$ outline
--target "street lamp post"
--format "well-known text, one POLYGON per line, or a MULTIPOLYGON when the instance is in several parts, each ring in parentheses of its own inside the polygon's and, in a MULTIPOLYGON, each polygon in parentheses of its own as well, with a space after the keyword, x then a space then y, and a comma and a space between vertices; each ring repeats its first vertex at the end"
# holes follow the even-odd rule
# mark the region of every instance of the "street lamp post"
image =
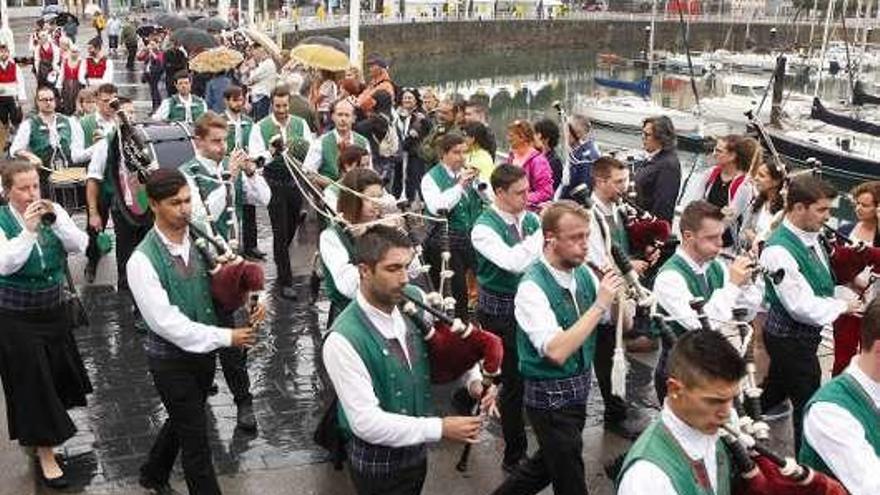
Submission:
POLYGON ((359 31, 360 9, 360 0, 349 0, 349 37, 350 47, 349 58, 352 66, 356 67, 360 67, 360 46, 359 31))

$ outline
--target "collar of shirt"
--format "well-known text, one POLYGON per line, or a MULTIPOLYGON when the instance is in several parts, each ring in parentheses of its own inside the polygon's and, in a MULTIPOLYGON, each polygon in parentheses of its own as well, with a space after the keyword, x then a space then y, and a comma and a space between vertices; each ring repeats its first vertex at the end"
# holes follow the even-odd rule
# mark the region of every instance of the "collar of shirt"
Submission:
POLYGON ((290 115, 288 115, 287 120, 283 123, 279 122, 276 117, 274 113, 270 113, 270 117, 273 123, 281 129, 287 129, 288 124, 290 120, 290 115))
POLYGON ((561 287, 565 287, 573 294, 576 288, 576 284, 572 270, 566 271, 558 269, 551 265, 546 256, 542 254, 541 259, 554 279, 561 287))
POLYGON ((689 256, 683 248, 680 247, 676 249, 676 254, 680 256, 696 274, 704 273, 708 266, 711 261, 705 263, 701 265, 699 264, 689 256))
POLYGON ((191 106, 193 101, 192 94, 190 94, 184 97, 178 93, 178 100, 186 106, 191 106))
POLYGON ((101 129, 106 130, 114 127, 116 123, 114 118, 112 117, 109 119, 104 119, 100 113, 96 111, 95 113, 96 123, 101 129))
POLYGON ((524 211, 517 215, 510 214, 500 209, 496 204, 492 204, 492 208, 502 219, 506 224, 515 224, 519 228, 522 224, 522 222, 526 215, 528 211, 524 211))
POLYGON ((458 177, 458 173, 453 171, 449 166, 444 163, 440 162, 449 177, 454 179, 458 177))
POLYGON ((397 339, 401 344, 409 360, 406 343, 406 323, 399 309, 395 306, 390 314, 383 311, 369 303, 363 295, 363 293, 359 290, 356 296, 357 303, 364 312, 366 316, 382 336, 387 339, 397 339))
POLYGON ((864 372, 858 365, 859 356, 855 356, 846 370, 862 387, 874 403, 875 407, 880 408, 880 382, 875 381, 864 372))
MULTIPOLYGON (((348 138, 346 141, 346 145, 353 145, 355 142, 354 135, 354 131, 350 129, 348 138)), ((333 133, 337 144, 344 142, 337 130, 333 129, 333 133)))
POLYGON ((591 200, 593 201, 593 205, 600 215, 605 216, 610 215, 616 213, 617 209, 615 204, 608 205, 595 194, 595 192, 591 194, 591 200))
POLYGON ((718 438, 718 434, 712 435, 707 435, 693 428, 677 417, 667 404, 665 404, 660 414, 665 425, 678 442, 687 455, 693 460, 704 460, 704 462, 715 462, 715 446, 718 438), (711 458, 707 460, 708 456, 712 456, 711 458))
POLYGON ((796 235, 807 247, 814 247, 818 250, 820 246, 819 241, 819 232, 807 232, 797 227, 790 222, 788 218, 783 219, 783 225, 796 235))
POLYGON ((12 61, 11 59, 8 59, 4 61, 0 61, 0 68, 4 69, 4 70, 9 66, 12 61))
POLYGON ((199 162, 210 170, 213 175, 220 175, 220 169, 219 164, 215 161, 202 155, 197 151, 195 153, 195 157, 199 162))
POLYGON ((167 249, 170 255, 179 257, 186 264, 188 265, 190 248, 190 239, 188 229, 185 231, 182 243, 178 244, 169 240, 159 228, 154 227, 155 230, 160 239, 167 249))
POLYGON ((225 113, 226 116, 228 121, 234 124, 239 125, 243 122, 240 112, 239 114, 234 114, 232 113, 228 110, 226 110, 225 113), (234 115, 238 115, 235 118, 234 115))

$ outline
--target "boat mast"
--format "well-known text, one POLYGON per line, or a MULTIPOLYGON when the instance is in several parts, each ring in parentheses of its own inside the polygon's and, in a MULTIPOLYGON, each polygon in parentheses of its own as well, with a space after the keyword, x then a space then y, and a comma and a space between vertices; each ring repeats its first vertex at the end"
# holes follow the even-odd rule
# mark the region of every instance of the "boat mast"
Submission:
POLYGON ((814 98, 818 97, 819 87, 820 86, 824 70, 825 58, 829 36, 830 26, 833 15, 835 0, 829 0, 826 15, 826 19, 824 29, 823 41, 821 51, 819 64, 818 75, 814 89, 814 98))
POLYGON ((648 64, 646 77, 651 78, 653 75, 653 57, 655 37, 655 25, 657 5, 657 0, 653 0, 652 5, 652 11, 648 44, 647 63, 648 64))
MULTIPOLYGON (((813 40, 814 36, 815 22, 810 22, 810 32, 809 36, 808 45, 807 57, 808 63, 812 60, 813 46, 813 40)), ((811 18, 816 14, 818 7, 818 0, 814 0, 812 9, 810 13, 811 18)))

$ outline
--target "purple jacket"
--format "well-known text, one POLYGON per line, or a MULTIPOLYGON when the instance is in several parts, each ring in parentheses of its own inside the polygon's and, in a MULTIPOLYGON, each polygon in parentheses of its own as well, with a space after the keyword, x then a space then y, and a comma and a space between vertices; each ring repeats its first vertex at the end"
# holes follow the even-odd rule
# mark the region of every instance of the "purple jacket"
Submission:
MULTIPOLYGON (((533 149, 529 156, 522 165, 529 182, 528 205, 529 209, 535 211, 539 210, 542 204, 552 200, 553 196, 553 176, 552 169, 546 157, 539 151, 533 149)), ((513 163, 513 154, 510 153, 508 163, 513 163)))

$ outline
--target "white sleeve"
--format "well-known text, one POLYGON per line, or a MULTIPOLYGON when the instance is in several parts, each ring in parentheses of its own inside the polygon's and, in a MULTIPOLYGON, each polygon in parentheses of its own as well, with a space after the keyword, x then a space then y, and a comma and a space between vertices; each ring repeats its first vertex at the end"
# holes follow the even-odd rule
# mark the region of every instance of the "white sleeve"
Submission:
POLYGON ((622 478, 616 495, 678 495, 669 478, 664 471, 650 461, 642 460, 637 460, 627 469, 622 478))
POLYGON ((326 187, 323 191, 322 195, 324 200, 327 204, 332 210, 332 211, 337 212, 338 196, 334 188, 326 187))
POLYGON ((558 324, 549 301, 543 291, 533 281, 526 281, 519 284, 514 300, 514 313, 517 324, 523 329, 533 346, 538 351, 539 355, 544 356, 547 342, 559 332, 563 331, 558 324))
POLYGON ((303 162, 303 166, 305 170, 317 173, 320 168, 322 160, 322 154, 321 150, 322 146, 322 139, 312 140, 306 156, 303 162))
POLYGON ((352 263, 350 257, 337 233, 329 229, 325 229, 319 236, 319 251, 323 262, 327 268, 328 274, 332 279, 338 291, 350 299, 355 299, 359 285, 359 272, 357 266, 352 263))
POLYGON ((606 249, 606 245, 602 230, 599 224, 598 214, 592 214, 590 221, 590 232, 588 242, 587 261, 598 268, 603 269, 607 262, 606 249))
POLYGON ((543 235, 540 229, 513 246, 508 246, 496 232, 486 225, 478 224, 472 229, 471 238, 474 249, 495 265, 508 272, 520 274, 524 272, 526 268, 541 255, 543 244, 543 235))
POLYGON ((37 234, 23 228, 20 234, 12 238, 7 238, 4 232, 0 229, 0 263, 0 276, 5 276, 12 275, 23 267, 27 261, 36 244, 37 238, 37 234))
MULTIPOLYGON (((691 308, 690 303, 695 296, 691 293, 686 281, 682 275, 672 270, 663 270, 657 275, 654 286, 654 293, 659 304, 675 322, 690 330, 700 329, 697 312, 691 308)), ((714 291, 704 307, 704 311, 711 321, 729 321, 732 317, 732 311, 742 290, 729 282, 725 274, 725 282, 722 287, 714 291)))
POLYGON ((25 82, 22 73, 21 67, 16 66, 16 72, 18 99, 20 103, 26 102, 27 98, 27 93, 25 87, 25 82))
POLYGON ((127 278, 132 295, 149 329, 186 352, 204 354, 220 348, 231 346, 232 334, 230 329, 217 327, 192 321, 175 306, 171 304, 155 270, 146 255, 136 250, 127 263, 127 278))
POLYGON ((263 139, 259 126, 255 123, 249 135, 248 151, 250 158, 255 159, 261 157, 261 156, 265 158, 267 162, 271 160, 272 156, 268 151, 263 139))
POLYGON ((369 372, 359 355, 346 338, 335 332, 331 332, 324 344, 322 353, 326 369, 353 433, 362 440, 369 443, 391 447, 401 447, 439 441, 442 436, 442 419, 437 417, 415 417, 391 413, 382 410, 373 388, 369 372))
POLYGON ((735 285, 730 282, 729 275, 726 267, 722 263, 724 285, 714 291, 704 306, 704 310, 706 314, 714 323, 718 321, 728 321, 733 319, 733 310, 737 305, 743 292, 742 287, 735 285))
POLYGON ((251 177, 244 176, 243 181, 244 200, 246 204, 253 204, 259 206, 264 206, 268 205, 271 199, 271 190, 262 174, 256 171, 251 177))
POLYGON ((422 179, 421 184, 421 192, 427 208, 430 213, 436 215, 439 210, 445 209, 449 211, 457 204, 461 197, 463 192, 462 186, 459 183, 445 191, 441 192, 438 186, 429 174, 425 174, 422 179))
MULTIPOLYGON (((83 60, 81 60, 77 73, 79 82, 84 86, 88 85, 87 84, 86 73, 86 62, 83 60)), ((59 81, 61 78, 59 76, 59 81)))
POLYGON ((301 119, 303 120, 303 138, 309 142, 311 146, 311 144, 315 139, 315 137, 311 129, 305 119, 301 119))
POLYGON ((84 253, 88 244, 89 240, 88 234, 78 228, 64 208, 57 203, 53 203, 54 209, 56 216, 56 221, 51 228, 62 243, 67 253, 78 254, 84 253))
POLYGON ((71 138, 70 149, 72 162, 78 164, 87 162, 91 159, 92 148, 84 149, 84 134, 80 123, 74 118, 69 118, 71 133, 71 138))
POLYGON ((156 111, 152 116, 153 120, 162 122, 167 120, 170 112, 170 98, 165 98, 161 103, 159 107, 156 111))
POLYGON ((102 81, 104 83, 113 83, 113 77, 114 63, 108 56, 106 64, 106 69, 103 76, 102 81))
POLYGON ((766 246, 759 260, 763 266, 771 271, 775 271, 781 268, 785 270, 785 276, 777 286, 775 291, 782 305, 790 316, 795 320, 808 325, 821 326, 831 325, 847 308, 847 302, 829 297, 817 297, 799 269, 797 263, 788 251, 783 246, 766 246))
POLYGON ((105 138, 100 140, 92 146, 92 155, 87 170, 87 178, 96 180, 100 182, 104 180, 104 176, 108 154, 109 138, 105 138))
POLYGON ((21 123, 13 139, 9 149, 9 156, 14 157, 20 151, 27 151, 30 138, 31 128, 31 119, 25 118, 21 123))
POLYGON ((804 420, 804 434, 805 438, 851 495, 875 495, 880 493, 880 479, 877 475, 880 470, 880 458, 865 437, 864 427, 850 413, 838 405, 827 402, 816 402, 809 410, 804 420))

